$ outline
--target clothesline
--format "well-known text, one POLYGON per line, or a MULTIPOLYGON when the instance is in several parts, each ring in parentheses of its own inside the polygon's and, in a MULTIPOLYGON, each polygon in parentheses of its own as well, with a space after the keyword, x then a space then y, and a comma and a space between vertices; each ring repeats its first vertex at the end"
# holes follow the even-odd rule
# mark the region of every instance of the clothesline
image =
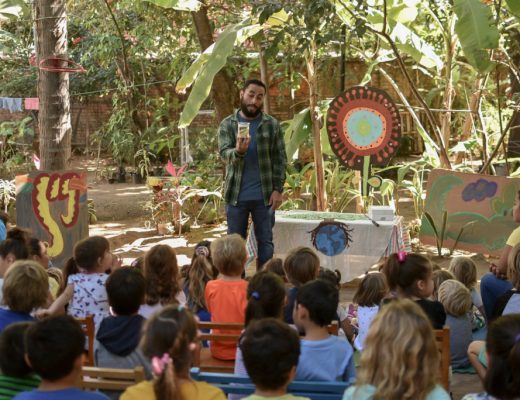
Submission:
POLYGON ((6 109, 11 112, 20 112, 24 110, 39 110, 39 98, 18 98, 4 97, 0 97, 0 109, 6 109))

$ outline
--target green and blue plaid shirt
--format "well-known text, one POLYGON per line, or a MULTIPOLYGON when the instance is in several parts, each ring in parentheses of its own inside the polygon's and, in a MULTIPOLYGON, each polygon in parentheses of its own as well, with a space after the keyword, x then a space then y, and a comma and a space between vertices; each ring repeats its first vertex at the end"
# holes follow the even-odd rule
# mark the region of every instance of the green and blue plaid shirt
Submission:
MULTIPOLYGON (((270 196, 274 190, 282 193, 285 180, 285 172, 287 160, 283 135, 279 122, 271 116, 262 112, 262 119, 256 134, 258 158, 262 189, 265 206, 269 204, 270 196)), ((227 204, 237 205, 244 165, 244 155, 239 154, 235 149, 238 124, 237 112, 225 118, 220 124, 218 133, 220 157, 226 162, 226 172, 224 188, 224 199, 227 204)))

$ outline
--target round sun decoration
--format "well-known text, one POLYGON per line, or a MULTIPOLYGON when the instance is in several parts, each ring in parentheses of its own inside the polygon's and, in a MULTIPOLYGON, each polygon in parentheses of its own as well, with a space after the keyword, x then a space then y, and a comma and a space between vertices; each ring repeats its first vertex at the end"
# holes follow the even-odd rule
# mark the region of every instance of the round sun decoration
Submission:
POLYGON ((385 91, 367 86, 356 86, 348 89, 333 100, 330 105, 327 116, 327 130, 332 149, 337 156, 347 168, 360 170, 364 169, 364 162, 369 156, 371 165, 384 166, 396 152, 401 134, 401 126, 399 113, 396 105, 385 91))

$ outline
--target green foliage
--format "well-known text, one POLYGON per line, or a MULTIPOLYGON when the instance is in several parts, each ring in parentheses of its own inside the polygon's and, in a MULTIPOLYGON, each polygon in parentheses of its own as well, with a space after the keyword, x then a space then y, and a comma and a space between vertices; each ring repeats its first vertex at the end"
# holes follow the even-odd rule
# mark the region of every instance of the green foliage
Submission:
POLYGON ((458 17, 455 27, 455 29, 460 40, 465 56, 470 64, 482 73, 489 71, 493 65, 488 50, 497 48, 500 35, 489 7, 479 0, 454 0, 454 10, 458 17))
POLYGON ((168 8, 180 11, 197 11, 200 7, 202 3, 196 0, 145 0, 161 7, 168 8))

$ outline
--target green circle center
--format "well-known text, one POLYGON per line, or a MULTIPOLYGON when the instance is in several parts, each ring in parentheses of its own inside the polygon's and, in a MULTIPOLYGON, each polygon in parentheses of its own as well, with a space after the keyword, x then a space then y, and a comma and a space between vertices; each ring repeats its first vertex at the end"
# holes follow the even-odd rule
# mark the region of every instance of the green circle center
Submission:
POLYGON ((371 130, 371 126, 370 122, 365 119, 361 119, 358 123, 357 130, 358 128, 358 134, 362 136, 366 136, 370 134, 371 130))

